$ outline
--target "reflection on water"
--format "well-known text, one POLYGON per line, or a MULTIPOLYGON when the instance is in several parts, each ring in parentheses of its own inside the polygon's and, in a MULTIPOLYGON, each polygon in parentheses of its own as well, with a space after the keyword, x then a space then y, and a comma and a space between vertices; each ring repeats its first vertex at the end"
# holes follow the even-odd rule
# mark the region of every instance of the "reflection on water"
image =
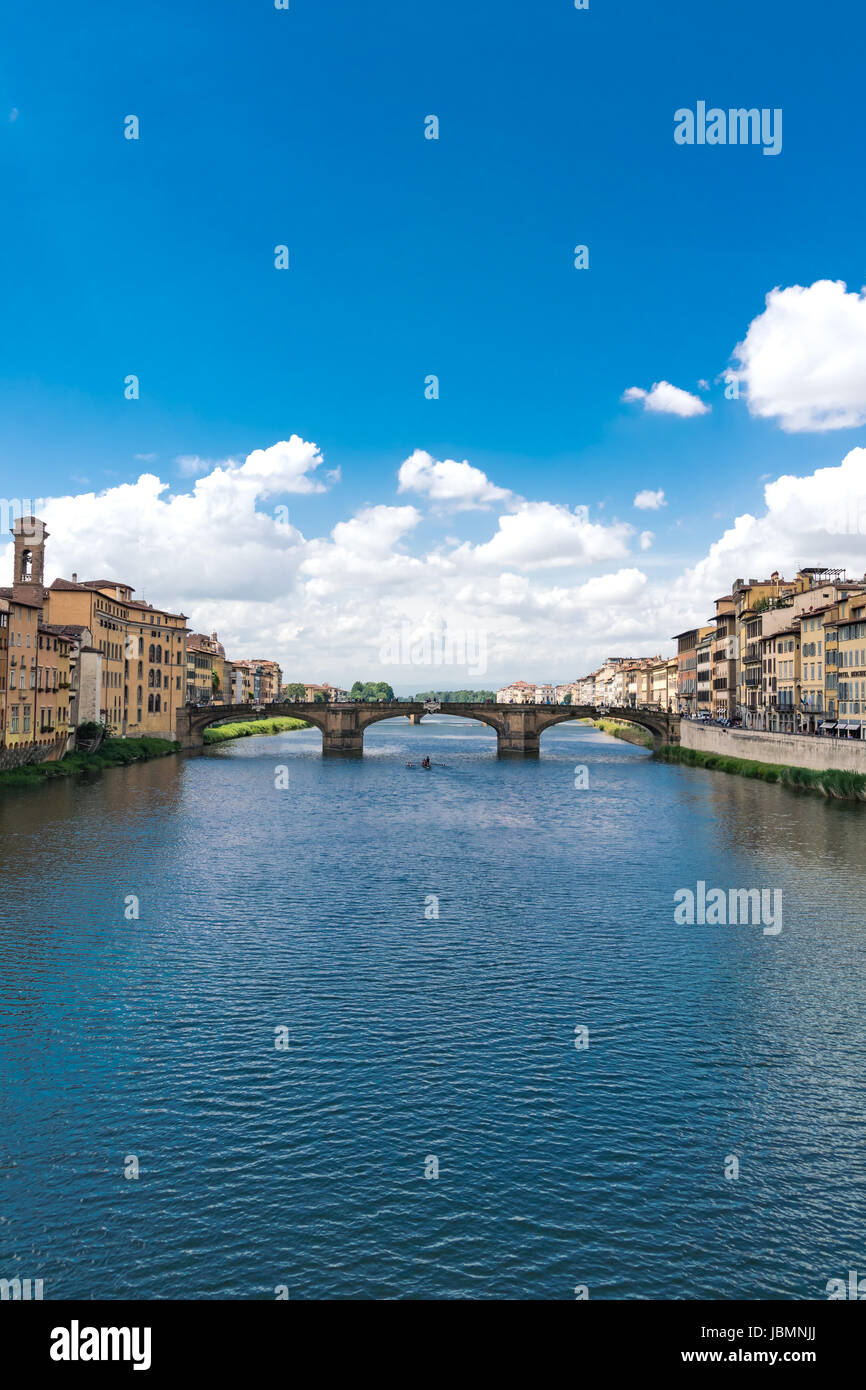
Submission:
POLYGON ((735 777, 654 763, 642 750, 570 724, 545 732, 539 761, 497 761, 493 730, 443 717, 416 727, 395 719, 368 730, 364 760, 321 759, 317 730, 226 744, 198 758, 164 760, 1 798, 0 1045, 6 1087, 0 1182, 0 1277, 42 1277, 49 1297, 270 1297, 280 1282, 296 1297, 572 1297, 575 1283, 588 1283, 591 1297, 823 1297, 826 1281, 862 1264, 863 1198, 864 811, 735 777), (751 927, 677 927, 673 892, 697 884, 781 889, 785 922, 778 938, 751 927), (139 1180, 123 1179, 124 1159, 138 1155, 139 1180), (589 1050, 574 1048, 576 1026, 590 1028, 589 1050), (740 1179, 724 1180, 727 1156, 739 1157, 740 1179), (439 1158, 439 1179, 423 1179, 427 1156, 439 1158), (575 788, 575 765, 589 768, 589 787, 575 788), (277 767, 289 767, 288 790, 274 788, 277 767), (289 1050, 275 1049, 275 1029, 288 1028, 289 1050), (440 767, 408 769, 427 752, 440 767))

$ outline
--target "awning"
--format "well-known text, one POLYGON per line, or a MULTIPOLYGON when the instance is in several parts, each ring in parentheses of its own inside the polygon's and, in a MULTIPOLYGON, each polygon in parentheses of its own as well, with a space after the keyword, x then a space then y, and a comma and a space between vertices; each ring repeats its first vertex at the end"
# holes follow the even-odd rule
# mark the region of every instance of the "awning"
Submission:
MULTIPOLYGON (((837 725, 835 722, 825 721, 819 725, 820 729, 825 730, 831 730, 836 729, 837 725)), ((842 727, 841 723, 838 727, 842 727)))

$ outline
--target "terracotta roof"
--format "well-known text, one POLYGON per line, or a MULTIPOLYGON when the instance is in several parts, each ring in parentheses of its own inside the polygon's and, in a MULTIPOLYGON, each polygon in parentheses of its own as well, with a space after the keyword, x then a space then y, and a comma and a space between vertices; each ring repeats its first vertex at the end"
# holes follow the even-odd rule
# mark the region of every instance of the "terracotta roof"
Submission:
POLYGON ((124 588, 134 592, 134 587, 122 581, 118 581, 114 579, 94 579, 92 580, 81 581, 81 586, 87 588, 102 588, 106 587, 115 588, 124 588))
POLYGON ((0 596, 19 605, 40 609, 42 605, 41 601, 33 600, 26 598, 16 596, 12 587, 2 587, 0 590, 0 596))
POLYGON ((86 625, 64 624, 66 625, 50 624, 44 624, 40 623, 39 628, 67 638, 71 640, 77 639, 85 632, 90 631, 86 625))

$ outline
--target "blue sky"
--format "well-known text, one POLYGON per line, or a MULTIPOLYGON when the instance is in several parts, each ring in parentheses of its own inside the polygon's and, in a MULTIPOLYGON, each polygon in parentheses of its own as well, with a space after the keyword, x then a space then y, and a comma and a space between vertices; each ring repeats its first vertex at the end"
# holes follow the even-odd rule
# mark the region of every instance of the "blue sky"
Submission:
MULTIPOLYGON (((57 498, 115 488, 150 470, 178 494, 193 486, 195 469, 177 459, 240 460, 295 434, 319 446, 324 472, 341 472, 322 492, 259 498, 263 508, 284 500, 303 539, 323 538, 368 506, 420 505, 396 490, 397 469, 414 450, 469 463, 510 494, 654 531, 639 564, 654 581, 674 580, 701 561, 738 514, 764 515, 766 480, 832 467, 865 441, 859 413, 841 429, 782 428, 779 413, 756 417, 747 390, 730 402, 719 379, 774 288, 844 281, 853 300, 864 282, 860 13, 853 4, 735 3, 712 7, 591 0, 586 12, 563 0, 441 0, 438 4, 294 0, 286 13, 264 0, 213 5, 185 0, 127 6, 91 0, 86 20, 70 5, 18 7, 6 18, 0 70, 0 157, 8 212, 2 223, 3 319, 0 371, 0 495, 57 498), (770 158, 757 147, 679 147, 673 142, 674 110, 697 102, 784 110, 783 152, 770 158), (696 417, 651 412, 621 399, 625 389, 667 381, 712 407, 696 417), (632 502, 641 489, 664 490, 665 507, 641 515, 632 502), (289 245, 291 270, 274 270, 274 245, 289 245), (573 246, 589 246, 590 270, 574 270, 573 246), (123 139, 124 117, 140 117, 140 140, 123 139), (140 377, 140 400, 123 399, 127 374, 140 377), (439 117, 440 139, 424 140, 424 117, 439 117), (439 376, 440 399, 424 399, 425 377, 439 376)), ((423 508, 405 545, 421 558, 450 541, 482 546, 497 528, 496 508, 423 508)), ((358 653, 282 634, 285 661, 335 661, 332 680, 351 676, 358 653)), ((148 597, 184 596, 183 582, 141 574, 148 597)), ((197 595, 196 620, 216 625, 226 595, 197 595)), ((577 557, 580 582, 606 568, 577 557)), ((553 577, 566 588, 577 578, 569 561, 553 577)), ((76 547, 58 534, 58 561, 76 547)), ((243 613, 235 613, 233 638, 245 636, 243 613)))

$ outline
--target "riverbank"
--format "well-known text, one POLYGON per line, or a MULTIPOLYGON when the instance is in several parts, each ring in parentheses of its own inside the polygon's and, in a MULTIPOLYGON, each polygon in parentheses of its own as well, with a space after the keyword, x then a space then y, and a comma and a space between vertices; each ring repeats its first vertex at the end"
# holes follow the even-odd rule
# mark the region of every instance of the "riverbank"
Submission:
POLYGON ((290 717, 277 717, 261 720, 213 726, 203 731, 203 738, 205 746, 224 742, 239 738, 262 735, 271 735, 287 731, 304 729, 312 727, 308 721, 290 717))
POLYGON ((866 801, 866 774, 838 769, 819 770, 797 766, 768 763, 716 753, 710 753, 679 745, 663 745, 654 755, 659 761, 724 772, 785 786, 793 790, 812 792, 832 799, 856 801, 866 801))
POLYGON ((179 752, 179 744, 171 740, 147 737, 106 741, 96 753, 88 754, 73 752, 56 761, 27 765, 0 772, 0 790, 7 787, 33 787, 60 778, 101 771, 106 768, 122 766, 179 752))
POLYGON ((653 745, 652 736, 637 727, 626 722, 612 719, 587 719, 579 721, 619 739, 644 748, 652 749, 653 745))

